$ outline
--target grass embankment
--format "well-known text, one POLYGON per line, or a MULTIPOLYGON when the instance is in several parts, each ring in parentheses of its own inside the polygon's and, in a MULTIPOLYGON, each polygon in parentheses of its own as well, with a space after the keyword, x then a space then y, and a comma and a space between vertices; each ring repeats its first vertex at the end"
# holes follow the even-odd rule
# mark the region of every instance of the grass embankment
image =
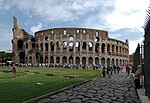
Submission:
POLYGON ((26 100, 42 95, 48 93, 55 91, 68 86, 96 77, 101 75, 101 71, 97 70, 91 70, 75 69, 57 68, 17 68, 17 72, 14 74, 15 73, 11 73, 7 72, 10 70, 7 68, 0 68, 0 103, 19 103, 26 100))

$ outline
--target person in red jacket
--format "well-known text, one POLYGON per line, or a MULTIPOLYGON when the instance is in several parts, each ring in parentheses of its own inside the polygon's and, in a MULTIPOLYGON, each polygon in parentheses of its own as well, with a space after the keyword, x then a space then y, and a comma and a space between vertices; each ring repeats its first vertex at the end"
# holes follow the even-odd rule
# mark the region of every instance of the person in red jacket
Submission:
POLYGON ((13 73, 16 73, 16 67, 14 63, 13 66, 13 73))
POLYGON ((127 64, 126 69, 126 71, 128 74, 129 75, 131 69, 127 64))

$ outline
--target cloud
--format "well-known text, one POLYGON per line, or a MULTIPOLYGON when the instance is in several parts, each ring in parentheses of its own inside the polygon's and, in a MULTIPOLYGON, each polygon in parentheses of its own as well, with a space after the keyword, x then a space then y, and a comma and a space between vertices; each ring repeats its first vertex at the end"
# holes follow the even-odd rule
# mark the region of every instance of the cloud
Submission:
POLYGON ((30 29, 32 33, 36 33, 35 32, 40 30, 43 26, 43 25, 40 21, 36 26, 32 26, 30 29))
POLYGON ((0 3, 0 11, 6 11, 12 8, 15 8, 19 10, 25 14, 28 14, 26 15, 30 16, 32 15, 37 17, 43 18, 49 21, 65 21, 74 20, 78 18, 78 17, 87 13, 87 12, 95 10, 97 7, 98 6, 97 3, 98 0, 75 0, 77 1, 71 0, 63 0, 65 1, 59 0, 18 0, 2 0, 0 3))
POLYGON ((110 13, 106 18, 106 22, 110 25, 111 28, 109 29, 112 31, 114 31, 118 29, 125 28, 133 28, 138 27, 136 28, 142 27, 145 19, 146 13, 146 9, 148 8, 149 0, 117 0, 116 5, 115 3, 115 8, 114 12, 110 13))

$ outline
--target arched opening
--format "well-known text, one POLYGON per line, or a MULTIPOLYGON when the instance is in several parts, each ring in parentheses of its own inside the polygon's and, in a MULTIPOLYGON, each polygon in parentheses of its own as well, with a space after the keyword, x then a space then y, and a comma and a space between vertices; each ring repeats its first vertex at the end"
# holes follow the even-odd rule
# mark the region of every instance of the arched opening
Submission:
POLYGON ((112 66, 116 65, 115 64, 114 58, 112 58, 112 66))
POLYGON ((69 41, 74 41, 74 37, 72 36, 70 36, 69 39, 69 41))
POLYGON ((86 65, 86 57, 82 57, 82 64, 85 65, 86 65))
POLYGON ((61 42, 59 41, 57 41, 56 46, 57 46, 57 50, 60 50, 61 42))
POLYGON ((60 61, 60 57, 56 57, 56 63, 58 63, 59 65, 60 61))
POLYGON ((48 43, 45 43, 45 50, 48 51, 48 43))
POLYGON ((28 43, 26 43, 26 49, 28 49, 28 43))
POLYGON ((21 63, 25 63, 25 53, 24 52, 20 52, 19 55, 20 64, 21 63))
POLYGON ((93 65, 93 58, 91 57, 88 58, 88 63, 89 65, 93 65))
POLYGON ((30 55, 29 59, 29 63, 32 64, 32 57, 30 55))
POLYGON ((40 53, 38 51, 36 54, 36 63, 38 63, 39 65, 40 61, 40 53))
POLYGON ((125 64, 123 59, 123 61, 123 67, 125 64))
POLYGON ((50 58, 50 64, 53 63, 54 63, 54 57, 52 55, 50 58))
POLYGON ((43 62, 43 58, 44 57, 40 56, 40 61, 41 65, 43 62))
POLYGON ((122 49, 120 45, 120 52, 121 54, 121 49, 122 49))
POLYGON ((116 64, 118 67, 118 59, 116 59, 116 64))
POLYGON ((45 62, 43 63, 48 64, 48 57, 49 56, 45 55, 45 62))
POLYGON ((43 50, 43 43, 41 43, 40 46, 41 50, 43 50))
POLYGON ((105 58, 103 58, 105 57, 101 58, 101 65, 104 66, 105 66, 105 58))
POLYGON ((122 62, 120 58, 120 66, 122 66, 122 62))
POLYGON ((82 49, 82 50, 86 50, 86 42, 83 42, 82 49))
POLYGON ((96 43, 95 48, 95 52, 98 53, 99 51, 99 43, 96 43))
POLYGON ((67 31, 65 29, 63 32, 64 35, 67 35, 67 31))
POLYGON ((54 51, 54 43, 52 42, 50 43, 51 49, 51 51, 54 51))
POLYGON ((107 53, 110 53, 110 44, 108 44, 107 47, 107 53))
POLYGON ((112 53, 114 53, 114 45, 112 45, 112 53))
POLYGON ((110 66, 110 58, 107 58, 107 66, 110 66))
POLYGON ((69 45, 69 51, 73 51, 73 42, 70 42, 69 45))
POLYGON ((25 63, 28 63, 28 57, 25 58, 25 63))
POLYGON ((36 49, 40 50, 39 49, 39 45, 37 44, 36 44, 36 49))
POLYGON ((74 38, 75 37, 71 36, 69 38, 69 51, 73 51, 73 49, 74 43, 73 45, 74 38))
POLYGON ((71 55, 69 58, 69 64, 73 64, 73 57, 71 55))
POLYGON ((62 60, 62 64, 67 64, 67 57, 65 56, 63 56, 62 60))
POLYGON ((75 45, 77 51, 80 51, 80 42, 78 40, 75 45))
POLYGON ((89 51, 92 51, 93 49, 93 43, 91 42, 88 43, 89 51))
POLYGON ((45 41, 48 41, 50 39, 47 37, 45 37, 45 41))
POLYGON ((78 57, 76 57, 75 60, 76 65, 80 65, 80 58, 78 57))
POLYGON ((98 65, 99 65, 99 58, 97 56, 95 59, 95 64, 98 65))
POLYGON ((63 49, 66 50, 67 48, 67 42, 65 41, 63 41, 63 49))
POLYGON ((35 38, 32 38, 31 40, 32 44, 32 48, 35 48, 36 44, 36 42, 35 38))
POLYGON ((99 32, 95 32, 95 38, 96 36, 95 41, 95 42, 99 42, 99 32))
POLYGON ((116 53, 118 53, 118 46, 116 46, 116 53))
POLYGON ((95 42, 99 42, 99 37, 96 37, 95 40, 95 42))
POLYGON ((22 40, 18 40, 17 45, 18 49, 23 49, 23 41, 22 40))
POLYGON ((102 53, 105 53, 105 44, 103 42, 101 47, 102 53))

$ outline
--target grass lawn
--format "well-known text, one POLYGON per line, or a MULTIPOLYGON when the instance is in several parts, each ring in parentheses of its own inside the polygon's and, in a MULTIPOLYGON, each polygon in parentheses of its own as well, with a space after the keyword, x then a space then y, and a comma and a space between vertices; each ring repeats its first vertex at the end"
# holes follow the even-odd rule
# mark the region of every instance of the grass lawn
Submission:
POLYGON ((19 103, 26 100, 42 95, 48 93, 55 91, 68 86, 96 77, 101 75, 101 71, 99 70, 91 70, 75 69, 57 68, 17 68, 17 72, 14 74, 15 73, 10 73, 7 71, 11 70, 5 67, 1 68, 0 66, 0 103, 19 103))

